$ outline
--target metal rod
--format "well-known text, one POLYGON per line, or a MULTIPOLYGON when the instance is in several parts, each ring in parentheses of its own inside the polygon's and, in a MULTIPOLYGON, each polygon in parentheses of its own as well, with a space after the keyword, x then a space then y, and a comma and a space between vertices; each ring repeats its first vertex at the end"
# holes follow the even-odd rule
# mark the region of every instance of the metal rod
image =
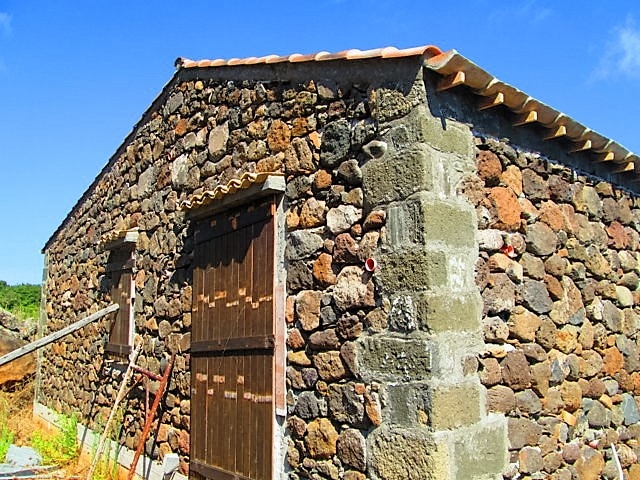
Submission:
POLYGON ((150 410, 147 415, 146 421, 142 432, 140 440, 133 459, 129 469, 127 480, 132 480, 135 472, 138 461, 144 447, 146 438, 150 431, 155 414, 168 383, 169 378, 175 359, 175 354, 172 354, 170 359, 166 367, 159 386, 154 398, 154 401, 150 410))
POLYGON ((138 372, 159 382, 162 378, 162 376, 154 373, 141 367, 137 365, 133 365, 132 367, 134 371, 138 372))

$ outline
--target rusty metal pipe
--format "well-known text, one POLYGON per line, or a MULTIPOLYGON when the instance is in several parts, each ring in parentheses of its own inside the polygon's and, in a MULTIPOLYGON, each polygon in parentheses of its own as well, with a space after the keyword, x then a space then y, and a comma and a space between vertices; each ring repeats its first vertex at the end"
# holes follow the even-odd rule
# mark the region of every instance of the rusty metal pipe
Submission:
POLYGON ((138 447, 137 448, 133 459, 129 469, 127 480, 132 480, 135 474, 135 470, 140 456, 144 447, 146 438, 150 431, 153 420, 161 399, 167 386, 171 370, 173 366, 175 358, 175 354, 172 355, 166 367, 162 377, 151 408, 147 415, 147 416, 138 447))

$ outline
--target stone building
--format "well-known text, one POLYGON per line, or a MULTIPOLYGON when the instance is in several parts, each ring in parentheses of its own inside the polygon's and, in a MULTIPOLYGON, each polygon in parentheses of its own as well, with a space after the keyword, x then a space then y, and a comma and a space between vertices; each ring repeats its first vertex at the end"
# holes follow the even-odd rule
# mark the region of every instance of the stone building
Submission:
MULTIPOLYGON (((45 246, 43 334, 117 302, 119 311, 44 349, 40 357, 36 413, 47 418, 77 413, 82 424, 97 433, 108 414, 131 351, 142 342, 137 364, 159 375, 173 353, 176 365, 145 449, 145 476, 157 475, 148 461, 178 453, 181 474, 198 479, 404 479, 617 478, 617 459, 628 478, 640 478, 637 456, 640 452, 639 245, 638 158, 625 148, 496 78, 457 53, 430 46, 403 50, 393 49, 205 61, 178 60, 175 74, 45 246)), ((129 393, 121 417, 122 464, 140 442, 145 415, 145 390, 140 384, 129 393)))

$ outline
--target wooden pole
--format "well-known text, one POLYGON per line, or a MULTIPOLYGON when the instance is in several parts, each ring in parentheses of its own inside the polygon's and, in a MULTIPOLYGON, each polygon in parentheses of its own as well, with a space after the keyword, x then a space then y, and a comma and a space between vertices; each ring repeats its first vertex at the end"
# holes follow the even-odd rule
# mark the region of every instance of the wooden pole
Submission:
POLYGON ((129 364, 124 376, 119 390, 116 397, 114 404, 112 405, 110 415, 105 425, 96 450, 94 458, 87 473, 86 480, 91 480, 95 471, 98 462, 103 452, 110 430, 111 426, 119 405, 126 396, 126 388, 132 376, 134 371, 133 367, 138 355, 142 348, 143 343, 141 340, 132 353, 130 359, 129 364))
POLYGON ((119 305, 113 304, 72 324, 56 332, 50 334, 15 350, 1 357, 0 358, 0 366, 1 366, 47 345, 101 318, 110 313, 114 312, 119 309, 119 305))

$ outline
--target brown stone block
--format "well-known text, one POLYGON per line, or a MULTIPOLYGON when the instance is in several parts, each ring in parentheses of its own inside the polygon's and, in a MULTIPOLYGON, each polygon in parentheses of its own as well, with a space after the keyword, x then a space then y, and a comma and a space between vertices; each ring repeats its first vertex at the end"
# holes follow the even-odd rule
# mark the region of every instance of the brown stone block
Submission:
POLYGON ((287 346, 295 350, 299 350, 305 345, 305 341, 300 332, 297 328, 294 328, 289 331, 287 338, 287 346))
POLYGON ((481 150, 476 156, 477 175, 485 182, 485 186, 490 187, 497 186, 500 181, 500 177, 502 173, 502 165, 497 155, 489 150, 481 150))
POLYGON ((520 227, 522 210, 517 197, 511 189, 503 187, 495 187, 490 190, 488 197, 493 215, 491 224, 492 228, 503 229, 509 231, 515 231, 520 227))
POLYGON ((280 120, 274 120, 268 130, 267 137, 267 143, 272 152, 280 152, 286 150, 289 145, 291 137, 291 130, 287 124, 280 120))
POLYGON ((323 225, 325 221, 325 201, 319 201, 313 197, 304 202, 300 210, 299 219, 299 224, 301 228, 311 228, 323 225))
POLYGON ((316 329, 320 323, 320 304, 323 293, 318 291, 304 290, 297 294, 295 306, 296 317, 303 330, 308 331, 316 329))
POLYGON ((332 177, 331 173, 325 170, 321 169, 315 173, 313 180, 312 185, 315 191, 322 191, 328 189, 332 184, 332 177))
POLYGON ((366 468, 366 459, 365 440, 359 430, 353 429, 345 429, 339 436, 337 443, 337 453, 338 457, 343 463, 364 472, 366 468))
POLYGON ((321 253, 314 263, 313 266, 313 276, 320 286, 327 286, 335 284, 337 277, 333 271, 332 264, 333 259, 331 254, 321 253))
POLYGON ((532 383, 531 369, 527 360, 524 354, 521 350, 514 350, 516 351, 509 352, 501 363, 502 374, 505 384, 516 390, 521 390, 530 387, 532 383))
POLYGON ((603 368, 604 373, 607 375, 613 376, 621 371, 624 363, 624 358, 620 352, 616 347, 611 347, 606 349, 604 354, 603 361, 604 361, 603 368))
POLYGON ((328 419, 324 418, 320 418, 311 422, 307 427, 307 434, 305 438, 305 443, 307 447, 309 454, 312 458, 330 458, 336 454, 336 448, 338 437, 338 433, 328 419))
POLYGON ((510 334, 514 337, 526 342, 531 342, 535 341, 536 333, 541 324, 541 320, 538 316, 521 306, 517 306, 511 313, 508 322, 510 334))
POLYGON ((321 379, 330 382, 338 380, 346 376, 346 371, 340 356, 340 352, 336 351, 330 351, 326 352, 322 352, 318 353, 313 356, 313 363, 316 368, 321 379))
POLYGON ((564 220, 562 207, 550 200, 542 203, 539 210, 539 219, 550 227, 554 232, 558 232, 559 230, 564 229, 565 224, 564 220))
POLYGON ((562 398, 565 404, 565 408, 570 412, 574 412, 579 409, 581 405, 583 392, 581 386, 576 382, 567 382, 562 383, 559 388, 562 398))
POLYGON ((489 358, 481 359, 480 362, 481 368, 479 374, 480 379, 482 384, 488 387, 499 384, 502 380, 502 376, 500 366, 496 358, 489 358))
POLYGON ((501 385, 497 385, 487 390, 486 403, 486 407, 488 411, 508 414, 516 408, 516 398, 513 390, 508 387, 501 385))
POLYGON ((527 445, 534 446, 538 444, 542 432, 542 428, 538 424, 531 420, 523 418, 508 418, 508 428, 509 450, 519 450, 527 445))
POLYGON ((579 456, 574 465, 580 479, 583 480, 597 480, 601 478, 600 476, 605 465, 605 461, 601 452, 588 446, 583 446, 579 456))

